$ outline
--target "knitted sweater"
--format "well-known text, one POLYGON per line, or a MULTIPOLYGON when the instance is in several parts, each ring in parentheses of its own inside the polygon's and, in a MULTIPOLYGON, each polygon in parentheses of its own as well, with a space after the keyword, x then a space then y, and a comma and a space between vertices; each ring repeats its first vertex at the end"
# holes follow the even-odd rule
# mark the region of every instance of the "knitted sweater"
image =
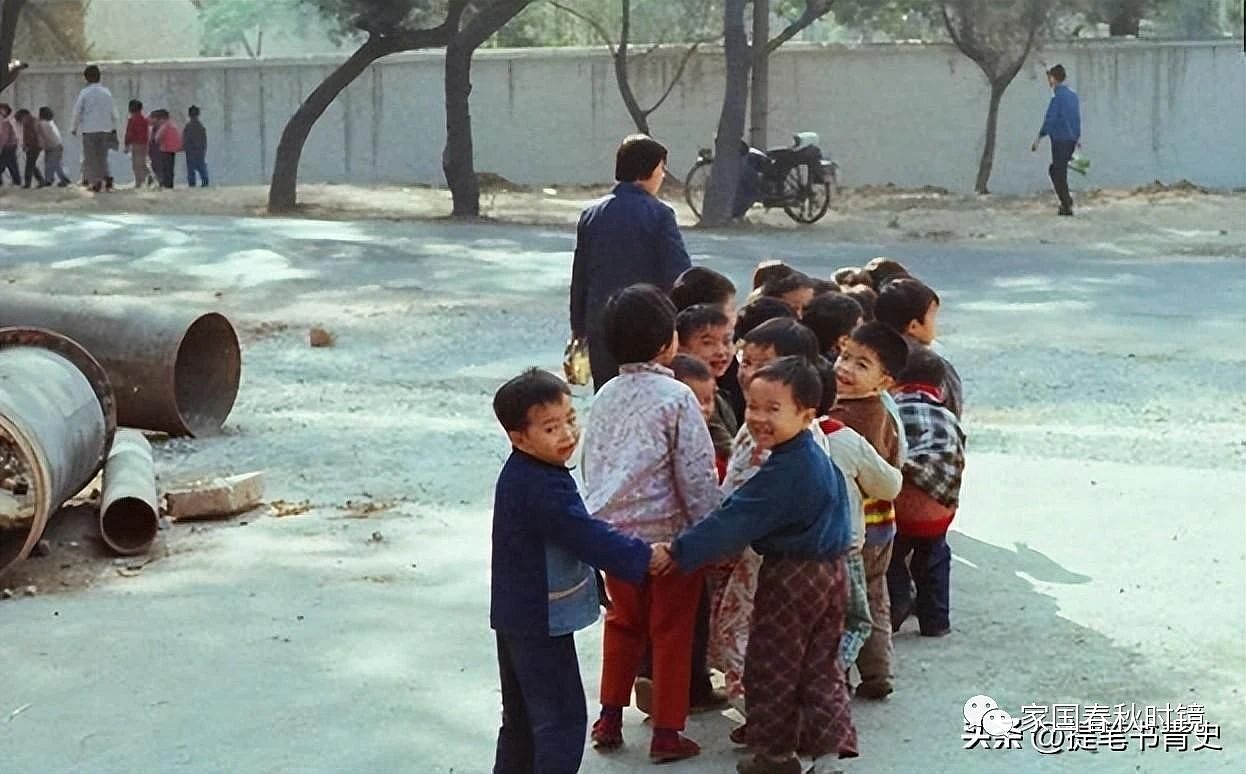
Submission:
POLYGON ((901 471, 883 459, 861 435, 837 420, 826 417, 820 420, 819 426, 823 448, 842 473, 846 481, 853 526, 853 546, 859 550, 864 545, 866 529, 864 503, 866 497, 888 501, 894 499, 900 492, 902 481, 901 471))
MULTIPOLYGON (((838 420, 861 435, 885 461, 894 467, 900 467, 901 461, 899 450, 899 430, 879 395, 840 399, 830 413, 830 417, 838 420)), ((891 542, 895 535, 895 515, 891 500, 868 497, 864 499, 865 543, 875 545, 891 542)))

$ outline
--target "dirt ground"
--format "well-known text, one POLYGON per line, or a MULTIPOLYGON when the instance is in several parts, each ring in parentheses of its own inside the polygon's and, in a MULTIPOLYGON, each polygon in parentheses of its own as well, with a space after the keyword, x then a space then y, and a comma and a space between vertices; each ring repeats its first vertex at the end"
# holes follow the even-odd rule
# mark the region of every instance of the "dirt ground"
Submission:
MULTIPOLYGON (((31 559, 0 582, 17 593, 0 606, 6 652, 17 654, 0 667, 0 772, 488 772, 498 717, 496 658, 487 621, 490 511, 493 480, 508 450, 488 407, 499 383, 531 363, 556 369, 565 339, 574 198, 543 224, 296 219, 138 214, 80 209, 65 213, 0 212, 0 288, 220 309, 236 323, 244 345, 243 379, 236 408, 219 437, 153 441, 161 488, 203 477, 265 470, 268 506, 219 524, 167 526, 150 557, 117 561, 96 549, 89 506, 55 521, 47 556, 31 559), (333 347, 311 348, 308 335, 318 325, 334 335, 333 347)), ((1057 220, 1041 200, 1008 202, 991 218, 1019 225, 1010 238, 902 238, 909 217, 926 231, 968 229, 985 215, 949 202, 945 220, 929 202, 916 210, 861 208, 862 221, 883 227, 844 239, 834 221, 808 230, 772 225, 686 233, 693 258, 743 283, 757 260, 780 255, 817 276, 888 253, 935 286, 944 300, 940 338, 965 380, 970 453, 963 503, 951 536, 953 635, 935 643, 906 630, 897 639, 897 693, 885 703, 853 703, 863 755, 842 765, 853 772, 1239 772, 1246 768, 1246 724, 1240 714, 1246 677, 1246 556, 1241 527, 1246 451, 1246 249, 1241 198, 1168 193, 1086 204, 1083 217, 1057 220), (960 717, 966 698, 985 692, 1011 711, 1029 703, 1199 703, 1222 732, 1223 752, 1071 752, 962 750, 960 717), (1053 242, 1075 228, 1097 233, 1080 243, 1053 242)), ((670 770, 695 774, 731 771, 738 756, 726 740, 731 718, 706 714, 689 723, 705 754, 670 770)), ((588 753, 583 771, 594 774, 646 771, 647 730, 629 709, 626 748, 616 757, 588 753)), ((577 636, 588 701, 594 702, 602 646, 599 625, 577 636)), ((162 195, 116 193, 83 206, 142 197, 194 205, 201 190, 162 195)))
MULTIPOLYGON (((836 242, 868 243, 957 242, 1010 245, 1047 244, 1111 250, 1125 254, 1170 251, 1193 255, 1218 256, 1238 254, 1246 239, 1246 193, 1212 193, 1185 182, 1167 185, 1157 183, 1131 190, 1091 190, 1078 193, 1078 217, 1055 222, 1053 198, 1047 194, 1019 197, 961 195, 934 188, 911 190, 888 185, 847 188, 834 197, 829 215, 813 227, 794 224, 784 213, 753 208, 747 223, 730 230, 743 232, 806 231, 836 242)), ((38 213, 266 216, 267 188, 260 186, 233 186, 207 189, 121 190, 98 197, 78 188, 23 191, 0 187, 0 209, 38 213)), ((333 220, 384 220, 441 219, 452 210, 448 190, 424 187, 370 187, 314 184, 300 186, 298 217, 333 220)), ((604 187, 556 187, 532 189, 493 179, 484 183, 481 203, 483 218, 501 223, 554 226, 574 225, 584 204, 609 190, 604 187)), ((684 228, 694 227, 697 220, 683 200, 682 187, 671 181, 662 192, 684 228)))

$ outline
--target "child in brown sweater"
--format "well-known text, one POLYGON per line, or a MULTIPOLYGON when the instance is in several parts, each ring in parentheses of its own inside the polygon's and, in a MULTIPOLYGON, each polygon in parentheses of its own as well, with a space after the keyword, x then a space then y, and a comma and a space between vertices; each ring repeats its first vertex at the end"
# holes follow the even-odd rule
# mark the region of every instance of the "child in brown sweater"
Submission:
MULTIPOLYGON (((884 460, 894 467, 901 467, 899 435, 901 431, 879 395, 892 386, 907 361, 908 346, 900 335, 880 323, 867 323, 854 330, 844 345, 835 366, 839 401, 829 415, 866 438, 884 460)), ((858 656, 857 665, 861 680, 856 692, 862 698, 883 699, 893 691, 892 651, 889 601, 886 580, 896 531, 894 510, 890 501, 866 499, 864 503, 865 521, 865 544, 861 553, 864 564, 873 630, 858 656)))

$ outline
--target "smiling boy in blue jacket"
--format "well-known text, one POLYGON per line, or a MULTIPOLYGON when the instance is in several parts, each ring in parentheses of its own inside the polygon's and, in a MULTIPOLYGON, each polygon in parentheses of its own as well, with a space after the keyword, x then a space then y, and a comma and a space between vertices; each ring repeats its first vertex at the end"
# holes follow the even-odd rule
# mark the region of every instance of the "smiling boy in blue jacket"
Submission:
POLYGON ((503 710, 493 774, 573 774, 580 769, 587 730, 587 710, 573 633, 594 623, 600 614, 596 567, 636 584, 644 583, 652 561, 656 571, 670 563, 665 552, 652 552, 646 541, 628 537, 589 515, 566 465, 578 445, 580 432, 567 383, 550 373, 532 368, 504 384, 494 396, 493 409, 514 447, 496 482, 492 537, 491 626, 496 632, 503 710))

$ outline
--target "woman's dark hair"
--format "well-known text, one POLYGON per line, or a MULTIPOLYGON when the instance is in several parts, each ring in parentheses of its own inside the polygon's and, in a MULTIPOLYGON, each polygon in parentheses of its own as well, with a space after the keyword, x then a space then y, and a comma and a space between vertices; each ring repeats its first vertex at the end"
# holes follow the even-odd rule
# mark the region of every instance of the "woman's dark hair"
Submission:
POLYGON ((637 284, 623 289, 611 297, 604 308, 603 320, 607 350, 619 365, 649 362, 671 343, 676 327, 676 311, 669 298, 653 285, 637 284))
POLYGON ((923 322, 931 305, 941 303, 935 291, 920 281, 912 278, 892 280, 879 293, 874 310, 876 319, 901 334, 905 333, 911 321, 923 322))
POLYGON ((99 67, 95 65, 88 65, 84 70, 84 77, 87 82, 92 83, 99 83, 101 79, 101 72, 99 67))
POLYGON ((753 290, 757 290, 769 283, 795 272, 797 270, 776 258, 760 262, 755 268, 752 277, 753 290))
POLYGON ((850 287, 843 291, 844 295, 852 298, 857 301, 862 311, 862 317, 865 322, 872 322, 875 318, 875 304, 879 294, 869 285, 862 284, 850 287))
POLYGON ((794 401, 800 409, 818 409, 823 399, 823 387, 822 380, 816 368, 809 359, 802 357, 783 357, 764 366, 754 374, 753 381, 761 380, 774 382, 790 387, 794 401))
POLYGON ((616 157, 615 179, 620 182, 634 182, 647 179, 651 176, 658 165, 665 162, 668 156, 668 148, 645 134, 633 134, 625 138, 617 150, 616 157))
POLYGON ((859 327, 850 334, 853 341, 875 353, 884 372, 893 379, 898 377, 904 369, 908 360, 909 348, 905 339, 889 327, 879 322, 870 322, 859 327))
POLYGON ((38 115, 41 120, 53 120, 54 114, 51 108, 46 106, 44 106, 39 108, 38 115))
POLYGON ((908 358, 905 367, 897 377, 897 383, 915 383, 938 387, 944 384, 947 372, 945 360, 932 349, 924 345, 915 345, 910 347, 908 358))
POLYGON ((780 318, 795 318, 795 313, 788 305, 778 299, 762 296, 751 301, 740 310, 737 319, 735 334, 737 340, 743 339, 748 333, 769 320, 780 318))
POLYGON ((690 355, 680 354, 675 357, 670 366, 676 378, 681 381, 712 381, 714 378, 707 365, 700 359, 690 355))
POLYGON ((506 431, 523 431, 529 424, 528 410, 535 406, 556 403, 571 393, 569 385, 563 380, 551 373, 537 368, 530 368, 503 384, 496 392, 493 399, 493 410, 499 422, 506 431))
POLYGON ((793 318, 771 319, 744 335, 743 340, 746 344, 773 347, 778 357, 801 356, 812 361, 818 357, 818 340, 812 331, 793 318))
POLYGON ((694 266, 684 271, 676 280, 670 294, 671 299, 677 309, 682 310, 697 304, 722 304, 736 294, 736 287, 727 277, 714 270, 701 266, 694 266))
POLYGON ((852 297, 839 293, 829 293, 817 296, 805 307, 801 322, 816 334, 820 352, 824 354, 836 350, 840 338, 851 333, 862 319, 861 305, 852 297))

